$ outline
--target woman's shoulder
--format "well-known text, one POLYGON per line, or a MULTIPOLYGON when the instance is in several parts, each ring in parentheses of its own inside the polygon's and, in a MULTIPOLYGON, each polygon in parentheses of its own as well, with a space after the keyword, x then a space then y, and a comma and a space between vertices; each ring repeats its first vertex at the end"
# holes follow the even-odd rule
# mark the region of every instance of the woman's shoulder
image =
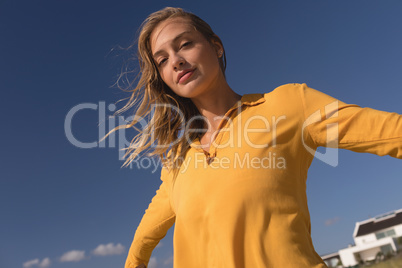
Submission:
POLYGON ((293 93, 297 91, 303 90, 307 88, 308 88, 306 84, 307 83, 287 83, 289 84, 284 84, 277 87, 272 90, 272 91, 265 93, 266 94, 272 93, 279 94, 293 93))
POLYGON ((277 87, 272 90, 268 91, 266 91, 263 95, 265 100, 280 99, 290 100, 293 99, 300 99, 300 98, 304 91, 309 90, 308 86, 304 83, 287 83, 289 84, 284 84, 277 87))
POLYGON ((264 93, 251 93, 243 95, 242 100, 243 102, 258 103, 264 101, 260 99, 263 99, 268 100, 268 98, 277 97, 291 97, 291 95, 296 95, 297 92, 304 89, 308 88, 306 84, 304 83, 288 83, 290 84, 285 84, 268 91, 266 90, 262 92, 264 93))

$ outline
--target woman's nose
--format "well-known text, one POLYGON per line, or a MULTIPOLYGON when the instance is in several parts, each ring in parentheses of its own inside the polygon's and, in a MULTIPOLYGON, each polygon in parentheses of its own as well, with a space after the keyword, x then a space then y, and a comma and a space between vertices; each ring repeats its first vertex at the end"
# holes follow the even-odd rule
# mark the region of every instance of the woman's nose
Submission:
POLYGON ((183 66, 185 62, 184 58, 180 57, 182 56, 177 56, 174 58, 173 65, 174 69, 176 70, 182 68, 182 66, 183 66))

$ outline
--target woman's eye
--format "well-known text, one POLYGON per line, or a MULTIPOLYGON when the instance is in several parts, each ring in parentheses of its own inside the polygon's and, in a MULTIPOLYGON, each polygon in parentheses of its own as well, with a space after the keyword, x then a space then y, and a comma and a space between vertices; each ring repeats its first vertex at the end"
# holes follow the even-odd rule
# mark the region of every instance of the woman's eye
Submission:
POLYGON ((166 61, 168 59, 165 58, 163 59, 158 62, 158 66, 159 66, 163 65, 166 61))
POLYGON ((192 42, 189 41, 184 43, 181 45, 181 48, 185 47, 191 44, 192 42))

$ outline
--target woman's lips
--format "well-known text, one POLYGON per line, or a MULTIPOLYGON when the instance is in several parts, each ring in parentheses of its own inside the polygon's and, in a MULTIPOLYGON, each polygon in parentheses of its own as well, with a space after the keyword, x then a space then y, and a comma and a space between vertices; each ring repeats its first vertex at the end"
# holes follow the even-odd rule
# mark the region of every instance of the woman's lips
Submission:
POLYGON ((181 84, 183 83, 194 73, 195 69, 191 69, 193 70, 186 70, 182 72, 184 73, 179 75, 178 83, 181 84))

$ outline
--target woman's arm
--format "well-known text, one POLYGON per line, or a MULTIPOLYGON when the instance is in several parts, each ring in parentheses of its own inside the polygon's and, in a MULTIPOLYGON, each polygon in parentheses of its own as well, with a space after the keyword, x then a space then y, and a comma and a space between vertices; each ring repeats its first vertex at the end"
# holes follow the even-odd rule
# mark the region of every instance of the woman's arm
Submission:
POLYGON ((402 159, 402 115, 395 113, 386 112, 344 103, 321 92, 310 88, 305 84, 300 84, 299 88, 303 104, 305 121, 303 125, 304 128, 303 135, 304 142, 310 140, 310 145, 316 147, 320 146, 346 149, 358 152, 363 152, 376 154, 381 156, 386 155, 402 159))
POLYGON ((171 184, 167 177, 167 169, 162 168, 161 178, 162 182, 145 213, 135 233, 135 235, 126 260, 125 268, 147 267, 147 266, 153 250, 162 238, 166 235, 167 231, 171 228, 175 221, 175 214, 171 206, 169 197, 171 188, 171 184))

